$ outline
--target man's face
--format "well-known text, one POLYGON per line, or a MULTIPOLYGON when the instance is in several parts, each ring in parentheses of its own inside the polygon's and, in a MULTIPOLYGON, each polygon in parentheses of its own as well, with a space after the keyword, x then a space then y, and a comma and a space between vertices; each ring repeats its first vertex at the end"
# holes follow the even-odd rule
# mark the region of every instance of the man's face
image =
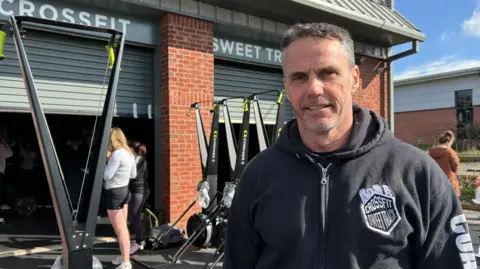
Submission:
POLYGON ((357 66, 352 67, 349 62, 341 43, 335 40, 312 38, 306 38, 293 42, 284 52, 283 66, 284 76, 284 85, 286 93, 299 124, 299 128, 313 134, 323 134, 333 129, 340 129, 349 122, 344 120, 345 115, 352 117, 352 94, 359 88, 359 71, 357 66))

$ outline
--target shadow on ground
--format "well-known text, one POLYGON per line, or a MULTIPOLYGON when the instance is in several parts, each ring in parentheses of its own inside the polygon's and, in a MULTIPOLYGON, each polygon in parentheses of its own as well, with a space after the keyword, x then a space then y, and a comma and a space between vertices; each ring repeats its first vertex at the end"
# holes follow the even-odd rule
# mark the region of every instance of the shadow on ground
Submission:
MULTIPOLYGON (((147 252, 132 257, 132 264, 134 269, 148 268, 171 269, 201 269, 206 261, 211 257, 213 250, 187 251, 178 264, 171 264, 166 259, 176 251, 176 247, 175 249, 167 249, 154 252, 154 254, 150 256, 147 252), (149 266, 142 265, 134 260, 137 260, 147 262, 149 266)), ((56 250, 47 252, 14 257, 0 258, 0 269, 22 269, 26 268, 30 269, 45 268, 51 268, 57 257, 62 254, 60 250, 56 250)), ((94 256, 101 261, 104 269, 113 269, 116 267, 110 262, 120 254, 117 243, 103 243, 94 246, 94 256)), ((221 268, 221 263, 220 263, 214 268, 221 268)))

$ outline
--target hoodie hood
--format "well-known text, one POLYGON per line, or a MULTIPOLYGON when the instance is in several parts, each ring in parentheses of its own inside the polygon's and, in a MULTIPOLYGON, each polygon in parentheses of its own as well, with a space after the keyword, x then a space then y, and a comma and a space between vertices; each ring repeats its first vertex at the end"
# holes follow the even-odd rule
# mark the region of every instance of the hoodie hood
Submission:
MULTIPOLYGON (((356 103, 353 103, 353 127, 347 144, 341 148, 328 154, 327 159, 348 159, 357 157, 364 154, 386 142, 388 140, 393 138, 393 135, 387 127, 387 122, 372 111, 362 107, 356 103)), ((298 124, 296 119, 291 119, 285 126, 276 142, 276 146, 287 152, 298 156, 303 155, 318 156, 324 154, 313 152, 304 145, 300 136, 298 128, 298 124)))
POLYGON ((441 158, 447 154, 449 153, 449 149, 445 147, 438 147, 434 148, 430 148, 428 152, 431 157, 435 159, 441 158))

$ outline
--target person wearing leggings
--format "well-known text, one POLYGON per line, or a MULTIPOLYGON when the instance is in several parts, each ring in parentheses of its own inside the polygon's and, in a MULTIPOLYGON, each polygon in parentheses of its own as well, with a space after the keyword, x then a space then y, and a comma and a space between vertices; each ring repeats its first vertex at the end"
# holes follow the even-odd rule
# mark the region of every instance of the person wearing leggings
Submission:
POLYGON ((137 177, 130 179, 129 190, 130 188, 131 198, 129 207, 130 209, 129 214, 134 234, 135 232, 135 241, 131 243, 130 255, 132 255, 139 251, 143 250, 145 245, 146 229, 144 206, 150 194, 147 181, 148 175, 148 167, 146 159, 147 149, 146 151, 146 146, 135 140, 132 145, 133 150, 135 154, 135 158, 137 171, 137 177))

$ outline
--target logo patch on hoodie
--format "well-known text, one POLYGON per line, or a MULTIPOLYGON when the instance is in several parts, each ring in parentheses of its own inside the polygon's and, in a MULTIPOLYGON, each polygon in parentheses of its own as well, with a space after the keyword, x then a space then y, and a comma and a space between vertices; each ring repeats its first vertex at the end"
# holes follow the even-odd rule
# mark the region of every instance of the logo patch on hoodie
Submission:
POLYGON ((396 206, 395 198, 390 188, 385 185, 374 185, 370 188, 361 189, 359 192, 360 197, 362 201, 361 208, 364 221, 368 228, 381 234, 389 235, 398 224, 400 222, 401 218, 396 206))

